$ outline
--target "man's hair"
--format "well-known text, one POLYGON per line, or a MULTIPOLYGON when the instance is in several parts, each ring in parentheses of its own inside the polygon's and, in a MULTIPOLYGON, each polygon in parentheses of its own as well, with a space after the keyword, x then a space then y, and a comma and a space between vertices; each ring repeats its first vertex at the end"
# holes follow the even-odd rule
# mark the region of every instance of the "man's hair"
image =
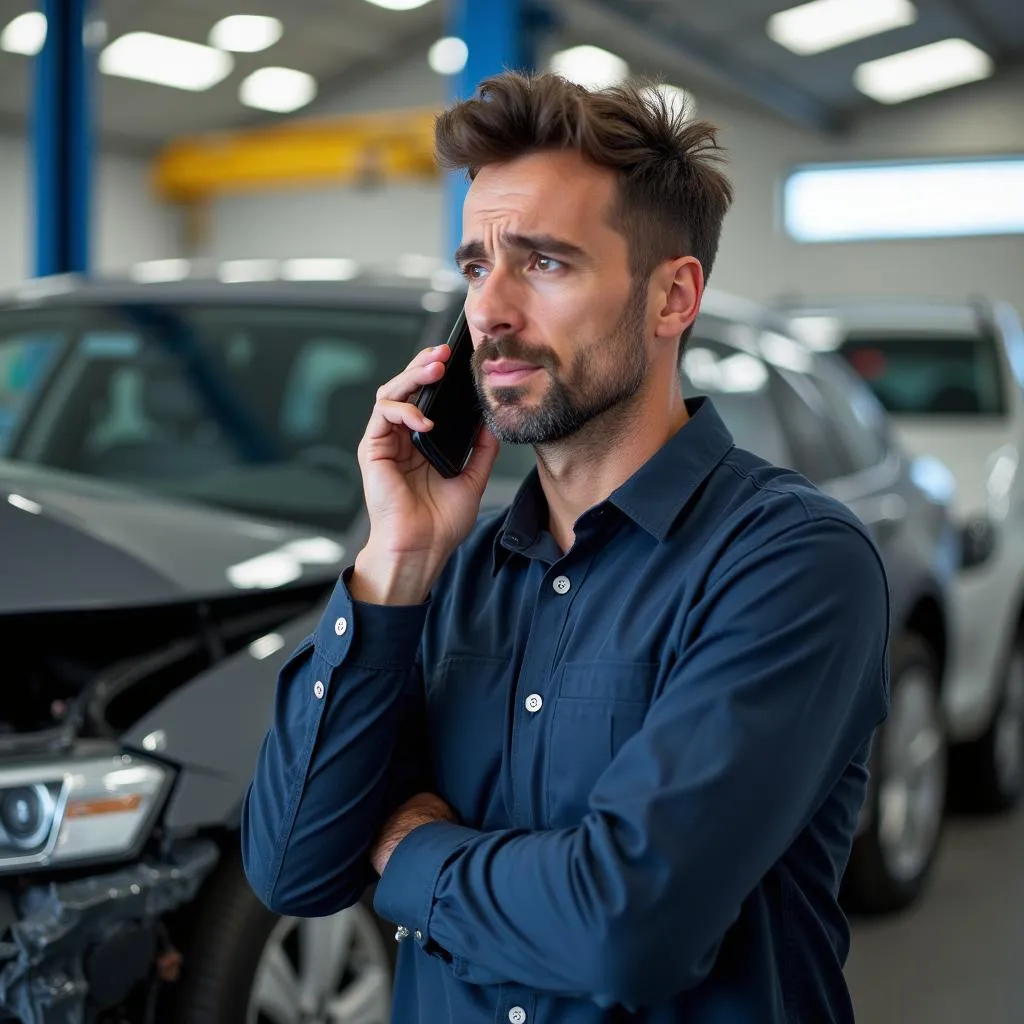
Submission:
POLYGON ((626 238, 633 280, 645 281, 659 263, 690 254, 698 259, 707 280, 717 253, 723 219, 733 197, 732 185, 717 165, 725 158, 717 140, 717 127, 708 121, 692 119, 651 83, 637 81, 593 92, 552 73, 505 72, 481 82, 477 97, 456 103, 438 117, 435 130, 436 160, 443 169, 467 171, 471 181, 482 167, 547 150, 574 150, 591 163, 617 172, 619 193, 610 213, 610 225, 626 238))

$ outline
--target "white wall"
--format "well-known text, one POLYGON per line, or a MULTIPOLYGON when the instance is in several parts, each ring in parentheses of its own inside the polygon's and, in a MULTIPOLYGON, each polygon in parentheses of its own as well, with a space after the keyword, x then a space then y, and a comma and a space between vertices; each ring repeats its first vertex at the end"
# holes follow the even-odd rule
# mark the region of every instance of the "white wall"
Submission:
MULTIPOLYGON (((177 211, 156 202, 149 190, 147 160, 108 154, 97 160, 95 188, 93 259, 96 272, 117 272, 140 260, 176 256, 180 249, 177 211)), ((0 287, 17 283, 32 273, 33 245, 32 229, 34 204, 29 151, 23 139, 0 136, 0 208, 2 212, 0 238, 0 287)))
MULTIPOLYGON (((1024 75, 1019 74, 899 108, 880 110, 865 120, 852 136, 835 140, 793 126, 769 114, 698 94, 699 114, 720 123, 738 196, 727 222, 713 284, 758 299, 786 292, 965 294, 976 290, 1001 295, 1024 307, 1024 237, 802 245, 788 240, 780 228, 777 213, 779 188, 788 168, 805 161, 1024 152, 1024 75)), ((392 259, 406 251, 443 256, 446 242, 443 197, 439 186, 391 186, 370 195, 351 189, 314 189, 226 199, 214 204, 208 252, 215 257, 254 256, 344 255, 375 261, 392 259)), ((332 103, 321 104, 316 112, 384 109, 444 102, 444 83, 418 58, 332 103)))
POLYGON ((748 110, 702 102, 700 114, 720 123, 737 195, 725 227, 714 283, 759 299, 784 292, 962 295, 976 291, 1008 297, 1024 311, 1024 236, 830 244, 799 244, 787 239, 779 224, 779 188, 789 167, 803 162, 1024 152, 1024 74, 915 104, 881 111, 864 121, 851 138, 833 141, 748 110))

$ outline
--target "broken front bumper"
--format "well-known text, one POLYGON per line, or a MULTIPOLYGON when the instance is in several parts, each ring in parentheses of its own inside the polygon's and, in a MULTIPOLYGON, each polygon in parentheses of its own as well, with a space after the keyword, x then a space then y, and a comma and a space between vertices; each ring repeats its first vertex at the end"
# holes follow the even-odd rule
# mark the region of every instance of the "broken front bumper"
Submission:
POLYGON ((175 844, 166 860, 138 863, 86 878, 36 885, 0 896, 3 933, 0 942, 0 1019, 20 1020, 26 1024, 87 1024, 98 1009, 118 1005, 138 982, 151 973, 158 954, 158 923, 163 916, 194 899, 199 888, 217 862, 221 851, 212 840, 192 840, 175 844))

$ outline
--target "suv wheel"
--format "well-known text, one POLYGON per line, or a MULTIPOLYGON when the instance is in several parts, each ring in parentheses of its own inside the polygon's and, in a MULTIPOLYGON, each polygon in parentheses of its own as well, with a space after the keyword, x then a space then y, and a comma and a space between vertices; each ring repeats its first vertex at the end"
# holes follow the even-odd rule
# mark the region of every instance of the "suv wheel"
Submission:
POLYGON ((975 741, 953 748, 951 762, 951 780, 957 808, 977 812, 997 812, 1011 809, 1018 803, 1024 788, 1024 634, 1016 639, 1006 664, 1001 695, 991 723, 985 733, 975 741))
POLYGON ((161 1019, 167 1024, 390 1024, 394 948, 393 933, 364 902, 330 917, 303 919, 277 917, 265 908, 253 894, 242 871, 240 857, 228 857, 201 891, 179 981, 168 994, 161 1019))
POLYGON ((875 735, 870 764, 871 772, 863 828, 855 841, 843 886, 844 903, 852 910, 870 913, 894 912, 911 904, 923 889, 940 845, 946 799, 947 749, 941 706, 938 660, 929 645, 919 636, 908 634, 893 642, 891 658, 891 694, 889 714, 875 735))

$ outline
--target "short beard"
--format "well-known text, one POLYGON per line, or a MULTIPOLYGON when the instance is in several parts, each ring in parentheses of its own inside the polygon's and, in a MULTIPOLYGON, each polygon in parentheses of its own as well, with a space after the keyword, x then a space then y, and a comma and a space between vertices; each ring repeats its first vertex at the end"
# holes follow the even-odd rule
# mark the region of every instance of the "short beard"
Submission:
POLYGON ((546 445, 563 441, 577 434, 591 422, 630 402, 642 388, 648 369, 643 330, 646 312, 646 287, 634 287, 618 321, 611 331, 598 341, 576 354, 567 376, 560 375, 558 358, 548 350, 525 345, 516 335, 483 341, 473 356, 474 374, 487 428, 501 443, 513 445, 546 445), (483 385, 482 362, 501 358, 533 363, 549 374, 550 388, 537 409, 526 410, 519 407, 526 389, 516 386, 497 388, 488 394, 483 385), (606 366, 607 377, 602 378, 595 371, 595 366, 606 366), (519 413, 514 419, 507 414, 513 410, 519 413))

